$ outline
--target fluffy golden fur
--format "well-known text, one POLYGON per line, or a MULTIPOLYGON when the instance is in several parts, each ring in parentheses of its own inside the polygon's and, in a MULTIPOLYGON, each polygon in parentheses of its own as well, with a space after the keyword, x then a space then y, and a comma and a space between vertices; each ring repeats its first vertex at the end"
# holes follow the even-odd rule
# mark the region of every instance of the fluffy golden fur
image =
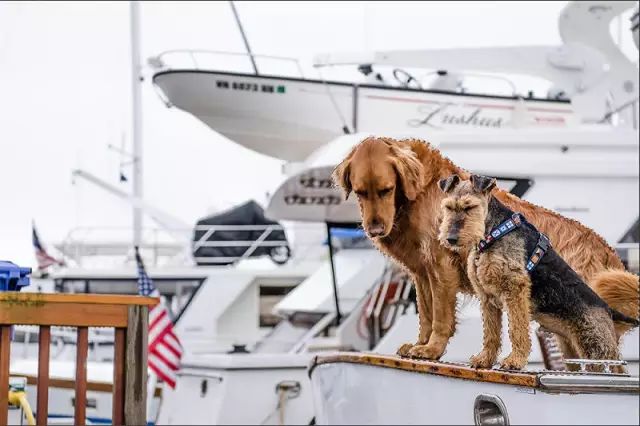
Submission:
MULTIPOLYGON (((437 360, 441 356, 455 330, 455 309, 457 291, 472 293, 460 256, 441 246, 438 241, 438 229, 441 201, 445 197, 438 187, 438 180, 455 173, 465 180, 469 177, 468 173, 455 165, 427 143, 414 139, 400 141, 389 138, 369 137, 356 146, 336 168, 333 174, 334 182, 343 189, 346 197, 353 191, 357 194, 364 229, 377 247, 407 269, 415 283, 419 318, 419 334, 416 344, 405 344, 398 350, 398 354, 437 360)), ((526 215, 533 224, 548 235, 558 251, 577 272, 588 281, 599 272, 600 282, 619 282, 619 274, 612 276, 607 270, 623 271, 623 265, 613 249, 593 231, 575 221, 529 203, 498 189, 494 189, 493 194, 507 206, 526 215)), ((638 277, 621 271, 626 282, 638 284, 638 277)))

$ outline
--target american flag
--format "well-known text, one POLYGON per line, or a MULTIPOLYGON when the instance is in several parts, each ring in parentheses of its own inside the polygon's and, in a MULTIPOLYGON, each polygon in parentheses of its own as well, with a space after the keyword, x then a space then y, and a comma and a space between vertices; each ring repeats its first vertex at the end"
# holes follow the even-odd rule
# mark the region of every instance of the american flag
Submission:
POLYGON ((56 259, 47 253, 39 238, 34 222, 32 222, 32 243, 34 247, 35 253, 36 258, 39 270, 44 270, 53 265, 59 265, 63 266, 65 265, 64 261, 56 259))
MULTIPOLYGON (((150 369, 160 378, 172 388, 175 388, 176 380, 176 375, 183 352, 181 344, 174 331, 173 324, 163 303, 159 303, 153 307, 149 313, 148 354, 148 364, 150 369)), ((138 271, 138 282, 139 294, 143 296, 160 297, 160 294, 147 274, 145 268, 136 246, 135 253, 138 271)))

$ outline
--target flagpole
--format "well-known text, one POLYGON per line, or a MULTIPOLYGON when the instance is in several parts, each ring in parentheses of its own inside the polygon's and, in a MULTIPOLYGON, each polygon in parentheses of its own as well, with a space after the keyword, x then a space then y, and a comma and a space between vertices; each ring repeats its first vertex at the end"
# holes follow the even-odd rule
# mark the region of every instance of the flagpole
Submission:
MULTIPOLYGON (((139 1, 130 1, 131 69, 132 109, 132 166, 133 170, 132 177, 132 191, 134 199, 142 199, 143 195, 143 169, 142 156, 143 152, 142 141, 143 136, 142 129, 142 78, 140 58, 141 54, 139 25, 140 25, 139 1)), ((133 242, 134 246, 141 246, 143 220, 142 211, 139 207, 134 206, 133 211, 133 242)))

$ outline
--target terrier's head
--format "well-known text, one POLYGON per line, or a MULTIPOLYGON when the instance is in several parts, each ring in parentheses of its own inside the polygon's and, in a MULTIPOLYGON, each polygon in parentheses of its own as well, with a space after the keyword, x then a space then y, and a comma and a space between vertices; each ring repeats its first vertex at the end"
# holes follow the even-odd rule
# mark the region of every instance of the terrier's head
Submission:
POLYGON ((488 205, 491 195, 491 191, 496 185, 496 179, 484 176, 472 175, 469 181, 462 181, 459 176, 455 174, 439 181, 439 187, 447 196, 441 202, 442 219, 439 229, 439 240, 444 247, 454 251, 465 249, 477 244, 485 235, 485 221, 488 210, 488 205))

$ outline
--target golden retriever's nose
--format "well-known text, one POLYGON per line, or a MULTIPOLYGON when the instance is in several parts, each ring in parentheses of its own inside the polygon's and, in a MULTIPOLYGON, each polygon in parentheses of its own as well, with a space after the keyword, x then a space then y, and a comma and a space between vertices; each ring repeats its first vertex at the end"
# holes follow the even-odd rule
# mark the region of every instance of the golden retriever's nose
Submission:
POLYGON ((380 236, 384 234, 385 228, 383 224, 378 222, 373 222, 368 226, 367 227, 367 233, 368 233, 370 237, 376 237, 380 236))

